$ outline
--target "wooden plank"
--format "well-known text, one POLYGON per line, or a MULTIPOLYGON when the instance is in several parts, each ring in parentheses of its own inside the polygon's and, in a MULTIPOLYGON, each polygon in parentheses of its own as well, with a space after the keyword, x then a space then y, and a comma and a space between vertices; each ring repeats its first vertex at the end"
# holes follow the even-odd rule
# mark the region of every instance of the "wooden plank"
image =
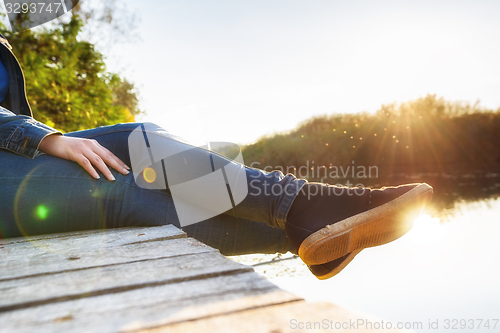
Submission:
POLYGON ((85 237, 90 237, 94 235, 104 235, 110 238, 118 238, 125 237, 129 234, 134 235, 136 231, 151 233, 161 232, 165 234, 178 235, 181 237, 186 237, 186 234, 178 228, 170 224, 162 226, 144 227, 128 227, 107 229, 89 230, 74 232, 50 234, 32 236, 4 239, 0 239, 0 246, 12 244, 41 241, 48 240, 57 239, 85 237))
POLYGON ((1 330, 8 332, 103 332, 132 331, 143 328, 152 327, 183 321, 197 319, 200 315, 211 316, 251 308, 301 300, 297 296, 281 291, 274 285, 254 272, 220 276, 198 280, 194 280, 127 291, 115 294, 109 294, 28 308, 0 313, 1 330), (251 302, 239 301, 230 304, 226 301, 239 299, 243 297, 254 297, 251 302))
POLYGON ((194 253, 211 252, 216 250, 192 238, 183 238, 165 241, 140 243, 123 246, 109 247, 99 248, 88 251, 83 250, 75 251, 71 249, 65 250, 55 253, 41 251, 35 247, 32 248, 32 252, 27 251, 24 257, 17 257, 17 260, 0 261, 0 281, 5 280, 44 274, 51 274, 73 270, 80 270, 85 268, 96 267, 155 259, 165 258, 194 253))
POLYGON ((40 253, 47 252, 58 252, 72 250, 83 250, 87 251, 91 249, 113 246, 127 245, 136 243, 158 241, 180 238, 186 238, 187 236, 183 231, 171 225, 166 226, 133 228, 120 228, 103 231, 99 230, 70 234, 72 233, 44 235, 34 237, 26 238, 0 239, 0 263, 5 261, 12 260, 28 255, 34 255, 33 248, 39 249, 40 253))
POLYGON ((232 333, 236 331, 252 333, 257 332, 328 332, 337 331, 357 333, 370 332, 403 332, 395 329, 382 329, 380 319, 357 312, 350 311, 326 302, 309 303, 303 302, 296 302, 270 306, 241 311, 236 311, 231 314, 218 315, 198 320, 186 321, 181 323, 166 325, 157 328, 141 330, 138 332, 149 333, 157 333, 166 332, 170 333, 181 332, 225 332, 232 333), (334 325, 345 325, 341 327, 334 325))
MULTIPOLYGON (((84 230, 80 231, 59 233, 28 236, 3 239, 0 239, 0 246, 18 243, 22 243, 40 240, 48 239, 63 238, 75 236, 84 236, 99 233, 99 234, 104 233, 115 230, 116 229, 101 229, 97 230, 84 230)), ((120 229, 122 228, 117 228, 120 229)))
MULTIPOLYGON (((327 303, 305 303, 301 298, 283 291, 268 281, 254 273, 252 269, 221 256, 218 251, 190 238, 173 226, 118 229, 105 232, 94 231, 61 235, 48 235, 33 239, 0 240, 0 332, 132 332, 243 332, 266 331, 285 332, 310 331, 305 325, 317 325, 317 331, 334 331, 336 323, 380 323, 380 319, 343 309, 327 303)), ((341 330, 347 332, 368 332, 367 326, 358 326, 352 330, 352 324, 341 330)), ((389 330, 375 329, 384 332, 389 330)))
POLYGON ((232 297, 228 299, 219 296, 216 301, 208 304, 198 303, 185 307, 173 317, 147 325, 131 325, 126 328, 125 331, 133 332, 144 329, 151 329, 171 324, 175 324, 195 320, 199 320, 216 316, 227 315, 248 310, 276 305, 295 302, 305 302, 302 298, 288 292, 281 290, 269 289, 271 290, 254 290, 248 291, 238 294, 238 297, 232 297))
POLYGON ((179 282, 187 280, 200 279, 217 275, 253 271, 251 267, 243 265, 222 256, 217 252, 210 252, 160 259, 143 261, 100 267, 96 267, 54 274, 8 280, 0 282, 0 312, 31 306, 64 301, 109 293, 115 293, 133 289, 137 289, 152 286, 179 282))

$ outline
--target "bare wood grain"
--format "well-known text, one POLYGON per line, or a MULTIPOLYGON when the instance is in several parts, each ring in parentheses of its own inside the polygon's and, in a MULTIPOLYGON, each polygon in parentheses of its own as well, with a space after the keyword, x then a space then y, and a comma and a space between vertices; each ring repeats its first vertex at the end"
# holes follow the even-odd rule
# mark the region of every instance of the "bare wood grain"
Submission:
POLYGON ((158 241, 180 238, 186 238, 187 236, 183 231, 171 225, 164 226, 133 228, 121 228, 105 230, 96 230, 77 233, 69 233, 45 235, 24 238, 0 239, 0 263, 10 260, 16 260, 27 255, 33 255, 36 248, 41 253, 48 252, 52 252, 56 253, 71 250, 89 250, 93 249, 113 246, 128 245, 136 243, 158 241))
POLYGON ((0 313, 0 332, 28 332, 33 331, 42 332, 106 332, 131 331, 189 320, 193 320, 201 316, 210 316, 252 308, 301 300, 297 296, 281 291, 274 285, 265 279, 252 272, 220 276, 157 286, 111 294, 97 296, 0 313), (256 298, 247 302, 236 301, 244 297, 256 298), (235 299, 236 303, 226 303, 235 299))
POLYGON ((238 272, 253 271, 251 267, 240 264, 222 256, 217 252, 208 252, 144 261, 99 267, 95 267, 74 271, 63 272, 55 274, 36 276, 0 281, 0 312, 26 307, 58 302, 110 293, 114 293, 153 286, 209 277, 225 274, 234 274, 238 272))
POLYGON ((66 250, 63 249, 59 252, 43 252, 39 248, 33 247, 31 252, 27 250, 24 257, 17 258, 17 260, 0 261, 0 281, 44 274, 53 274, 68 271, 79 270, 92 267, 97 267, 155 259, 171 257, 193 253, 211 252, 216 250, 192 238, 183 238, 164 241, 139 243, 123 246, 100 247, 87 251, 83 249, 75 250, 71 248, 66 250))
POLYGON ((262 332, 330 332, 337 331, 357 333, 370 332, 403 332, 399 330, 393 329, 374 328, 373 322, 381 323, 381 319, 368 315, 348 310, 326 302, 309 303, 303 302, 295 302, 240 311, 231 314, 217 315, 203 319, 168 325, 153 329, 140 330, 144 333, 158 333, 167 332, 171 333, 182 332, 226 332, 230 333, 237 332, 247 333, 262 332), (345 326, 335 328, 336 322, 345 326), (373 326, 367 325, 367 321, 371 322, 373 326))

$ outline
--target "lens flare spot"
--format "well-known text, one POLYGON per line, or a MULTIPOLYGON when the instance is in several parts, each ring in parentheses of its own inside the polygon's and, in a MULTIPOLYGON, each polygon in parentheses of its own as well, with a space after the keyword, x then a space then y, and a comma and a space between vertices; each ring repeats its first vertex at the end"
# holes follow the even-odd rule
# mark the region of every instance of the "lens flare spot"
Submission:
POLYGON ((47 219, 47 218, 49 214, 49 210, 46 206, 42 205, 40 205, 36 207, 36 212, 35 210, 36 215, 39 219, 43 220, 47 219))
POLYGON ((155 170, 149 167, 143 170, 143 176, 146 182, 149 183, 153 183, 156 179, 156 174, 155 170))

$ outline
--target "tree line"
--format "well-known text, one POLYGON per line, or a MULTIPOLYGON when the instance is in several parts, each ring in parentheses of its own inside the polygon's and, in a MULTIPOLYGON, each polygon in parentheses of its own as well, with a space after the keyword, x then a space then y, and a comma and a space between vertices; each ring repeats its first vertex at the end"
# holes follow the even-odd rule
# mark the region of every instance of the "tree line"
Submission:
MULTIPOLYGON (((118 74, 107 71, 104 56, 93 43, 81 37, 82 32, 86 32, 92 23, 100 27, 112 25, 113 15, 118 16, 114 4, 115 0, 106 0, 107 16, 105 20, 89 8, 78 7, 69 15, 43 26, 14 33, 0 22, 0 31, 9 41, 23 69, 26 81, 26 91, 35 119, 64 132, 80 130, 123 122, 134 121, 136 115, 142 112, 139 107, 138 92, 133 84, 118 74)), ((14 24, 22 25, 30 20, 27 15, 18 15, 14 24)))
MULTIPOLYGON (((389 176, 399 173, 429 173, 444 174, 457 171, 472 172, 487 170, 497 170, 500 165, 500 110, 489 110, 474 104, 447 101, 434 95, 428 95, 408 102, 384 105, 373 114, 366 113, 350 114, 335 114, 316 117, 307 120, 291 131, 260 138, 257 142, 243 147, 243 156, 247 164, 253 164, 260 167, 271 166, 320 166, 332 171, 338 171, 339 167, 346 169, 350 165, 363 168, 378 167, 379 177, 389 176)), ((313 181, 321 177, 312 176, 313 181)), ((339 178, 353 178, 349 175, 339 178)))

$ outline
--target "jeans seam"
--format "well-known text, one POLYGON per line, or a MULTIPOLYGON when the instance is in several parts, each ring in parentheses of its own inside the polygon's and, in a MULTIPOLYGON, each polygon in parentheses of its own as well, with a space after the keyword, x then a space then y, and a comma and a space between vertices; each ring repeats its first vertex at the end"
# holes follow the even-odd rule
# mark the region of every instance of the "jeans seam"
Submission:
MULTIPOLYGON (((90 135, 85 135, 84 138, 91 138, 103 135, 107 135, 110 134, 128 132, 132 132, 131 130, 115 129, 117 130, 102 131, 104 132, 96 133, 90 133, 90 135)), ((69 134, 73 134, 78 132, 69 132, 71 133, 66 133, 69 134)))
POLYGON ((301 179, 297 179, 297 182, 301 182, 302 183, 299 187, 295 187, 298 189, 293 193, 291 194, 287 193, 286 186, 285 184, 284 189, 284 191, 285 197, 278 209, 278 212, 276 220, 276 224, 279 228, 284 229, 285 227, 286 218, 289 211, 293 202, 300 191, 305 184, 306 183, 305 181, 301 179))

